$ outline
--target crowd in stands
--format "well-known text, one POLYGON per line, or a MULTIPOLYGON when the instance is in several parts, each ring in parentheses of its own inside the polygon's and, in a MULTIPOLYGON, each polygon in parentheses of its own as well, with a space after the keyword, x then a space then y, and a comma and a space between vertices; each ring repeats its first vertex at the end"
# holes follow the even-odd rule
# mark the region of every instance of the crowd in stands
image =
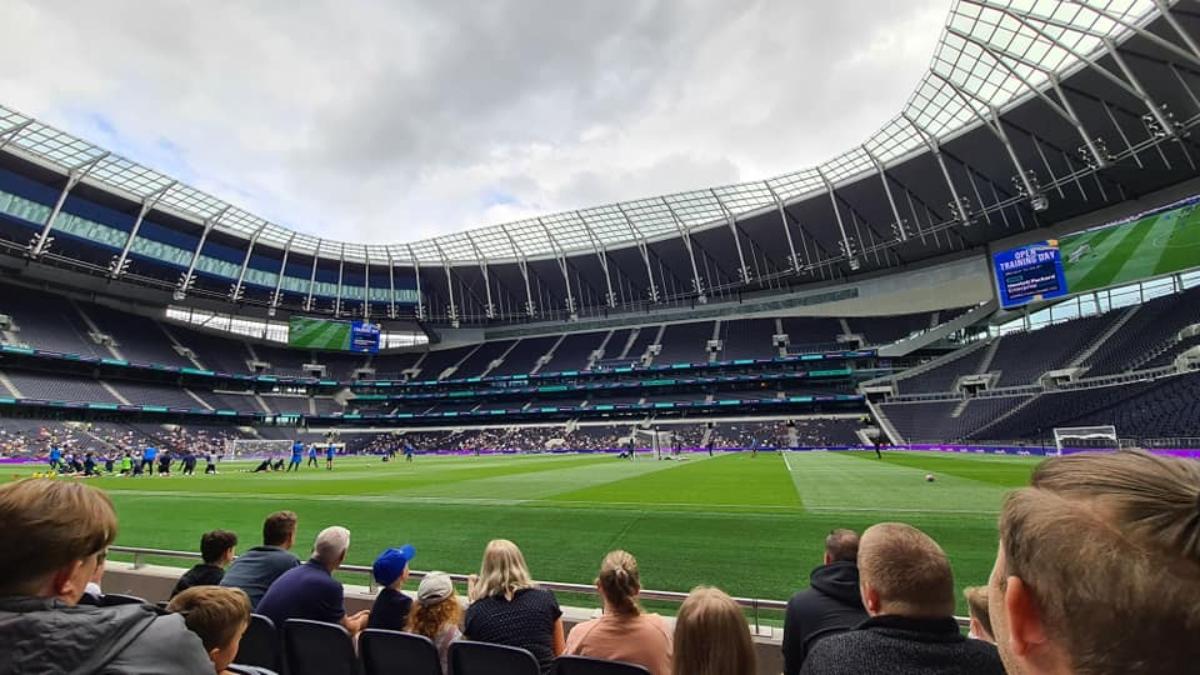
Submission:
MULTIPOLYGON (((0 583, 0 673, 109 673, 211 675, 231 668, 254 611, 288 632, 292 618, 339 624, 353 637, 373 628, 403 630, 430 638, 445 671, 472 641, 526 649, 545 675, 564 654, 635 663, 655 675, 750 675, 756 672, 756 653, 742 609, 720 589, 697 586, 681 605, 674 624, 641 608, 638 562, 628 551, 614 550, 603 558, 596 580, 604 613, 566 632, 555 594, 536 585, 518 545, 503 539, 491 541, 462 601, 445 573, 428 573, 412 598, 403 592, 415 551, 410 545, 384 550, 371 569, 382 590, 370 611, 346 612, 343 586, 332 577, 350 551, 351 532, 337 524, 320 530, 307 563, 293 555, 297 518, 287 511, 266 518, 262 546, 250 549, 221 574, 237 546, 232 533, 213 531, 200 540, 205 562, 185 573, 165 611, 145 603, 111 605, 84 592, 102 578, 105 554, 116 535, 117 517, 107 495, 82 483, 33 478, 0 485, 0 559, 6 572, 0 583)), ((1127 450, 1110 454, 1057 456, 1038 466, 1029 486, 1008 494, 999 519, 999 552, 987 586, 965 590, 971 613, 971 635, 963 636, 955 620, 954 576, 947 555, 930 535, 904 523, 877 523, 861 533, 835 529, 826 540, 823 564, 812 571, 810 586, 788 602, 783 645, 786 675, 1056 673, 1194 673, 1200 649, 1200 463, 1127 450)))

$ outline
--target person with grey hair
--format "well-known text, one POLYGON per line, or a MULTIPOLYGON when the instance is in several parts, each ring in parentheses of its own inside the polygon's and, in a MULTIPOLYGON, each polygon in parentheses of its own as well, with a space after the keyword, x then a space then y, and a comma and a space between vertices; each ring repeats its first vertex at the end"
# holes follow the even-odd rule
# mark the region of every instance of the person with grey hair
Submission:
POLYGON ((331 526, 321 531, 316 538, 311 559, 306 563, 286 572, 273 583, 256 608, 256 612, 270 618, 277 627, 282 627, 287 619, 306 619, 338 624, 354 635, 365 628, 369 619, 369 609, 348 616, 344 607, 344 590, 342 584, 333 579, 332 574, 344 562, 350 543, 350 530, 340 526, 331 526))

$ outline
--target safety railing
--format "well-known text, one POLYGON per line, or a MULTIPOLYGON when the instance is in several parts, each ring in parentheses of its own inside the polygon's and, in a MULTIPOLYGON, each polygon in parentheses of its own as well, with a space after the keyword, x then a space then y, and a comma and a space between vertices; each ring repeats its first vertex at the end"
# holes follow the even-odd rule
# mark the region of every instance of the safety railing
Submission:
MULTIPOLYGON (((132 556, 133 569, 146 567, 148 557, 193 560, 201 559, 201 554, 194 552, 114 545, 109 547, 110 555, 115 553, 132 556)), ((748 613, 748 621, 756 634, 762 634, 763 625, 761 613, 766 611, 779 612, 786 611, 788 601, 755 598, 733 597, 734 601, 748 613)), ((539 587, 559 593, 568 593, 599 597, 595 585, 561 582, 536 581, 539 587)), ((640 599, 647 601, 657 601, 680 604, 688 597, 688 593, 643 589, 640 593, 640 599)), ((366 585, 373 594, 378 587, 374 580, 371 566, 353 565, 342 565, 337 571, 353 575, 364 575, 367 581, 366 585)), ((468 584, 469 574, 448 574, 455 584, 468 584)), ((410 570, 410 578, 419 580, 430 572, 410 570)), ((970 619, 963 617, 955 617, 960 626, 967 626, 970 619)))

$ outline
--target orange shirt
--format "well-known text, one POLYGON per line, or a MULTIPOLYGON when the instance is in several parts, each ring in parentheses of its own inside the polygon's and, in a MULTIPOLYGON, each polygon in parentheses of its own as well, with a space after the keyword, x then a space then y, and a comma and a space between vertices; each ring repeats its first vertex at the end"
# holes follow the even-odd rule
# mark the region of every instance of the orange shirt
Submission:
POLYGON ((665 620, 657 614, 643 614, 633 617, 607 614, 599 618, 582 623, 574 627, 568 636, 565 654, 576 655, 627 662, 643 666, 649 669, 653 675, 670 675, 672 662, 672 643, 671 632, 665 620))

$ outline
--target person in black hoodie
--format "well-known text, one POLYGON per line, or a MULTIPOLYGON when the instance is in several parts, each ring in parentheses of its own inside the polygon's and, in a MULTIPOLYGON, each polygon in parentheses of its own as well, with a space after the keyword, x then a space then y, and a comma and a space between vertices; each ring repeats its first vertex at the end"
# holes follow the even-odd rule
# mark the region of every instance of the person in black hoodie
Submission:
POLYGON ((853 630, 830 636, 813 645, 800 671, 802 675, 1004 675, 1005 670, 996 647, 984 641, 969 639, 962 634, 954 617, 955 601, 953 574, 945 553, 931 537, 911 526, 899 523, 881 523, 868 528, 862 536, 859 550, 860 590, 869 618, 853 630))
POLYGON ((812 645, 821 638, 852 629, 868 617, 860 597, 857 558, 860 537, 853 530, 837 529, 830 532, 825 541, 824 563, 811 572, 809 589, 796 593, 788 603, 784 626, 784 635, 782 645, 785 675, 797 675, 812 645))

